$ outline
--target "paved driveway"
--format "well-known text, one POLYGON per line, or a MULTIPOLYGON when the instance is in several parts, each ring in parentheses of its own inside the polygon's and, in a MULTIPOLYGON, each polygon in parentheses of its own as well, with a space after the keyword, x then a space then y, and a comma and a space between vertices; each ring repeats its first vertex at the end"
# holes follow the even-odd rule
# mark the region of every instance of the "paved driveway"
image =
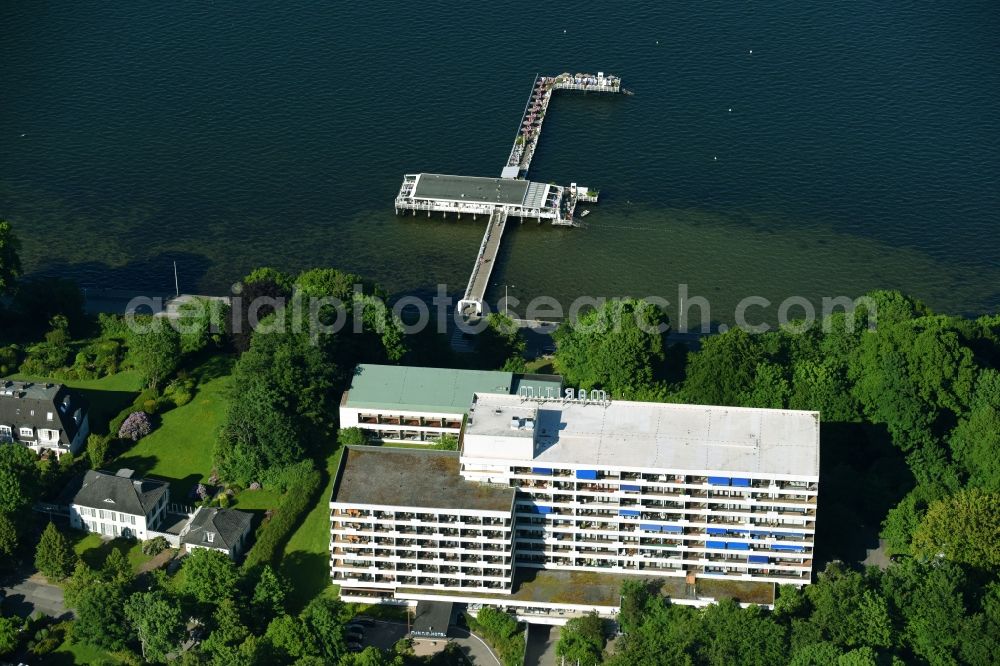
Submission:
POLYGON ((555 651, 560 635, 560 627, 537 624, 528 624, 528 629, 525 659, 525 666, 555 666, 559 663, 555 651))
POLYGON ((62 590, 59 586, 49 583, 41 576, 37 574, 28 578, 3 587, 6 597, 3 603, 4 610, 22 617, 26 617, 36 612, 41 612, 53 617, 60 617, 67 613, 64 603, 62 590))
MULTIPOLYGON (((452 625, 449 629, 447 641, 443 639, 437 639, 442 646, 448 641, 456 643, 467 660, 476 666, 502 666, 482 640, 462 628, 452 625)), ((397 641, 406 636, 407 632, 407 625, 401 622, 381 621, 376 620, 373 626, 366 628, 364 638, 362 642, 364 646, 373 646, 390 651, 397 641)))

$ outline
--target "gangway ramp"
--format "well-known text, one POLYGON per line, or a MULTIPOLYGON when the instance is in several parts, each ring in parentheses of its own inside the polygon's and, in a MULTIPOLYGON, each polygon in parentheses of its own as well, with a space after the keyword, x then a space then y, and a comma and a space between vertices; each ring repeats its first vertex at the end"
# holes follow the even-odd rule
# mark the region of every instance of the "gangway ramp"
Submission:
POLYGON ((508 217, 507 208, 497 207, 492 213, 481 243, 478 255, 464 295, 458 305, 459 312, 480 316, 483 312, 485 295, 498 253, 508 217))

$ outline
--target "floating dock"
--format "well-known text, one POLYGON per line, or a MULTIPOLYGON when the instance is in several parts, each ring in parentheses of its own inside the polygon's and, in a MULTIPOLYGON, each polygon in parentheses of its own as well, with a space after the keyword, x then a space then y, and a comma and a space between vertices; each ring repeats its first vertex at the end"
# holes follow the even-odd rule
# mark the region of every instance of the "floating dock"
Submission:
POLYGON ((480 215, 489 216, 489 221, 465 293, 458 305, 459 311, 468 316, 482 316, 484 299, 508 217, 551 221, 553 225, 575 226, 574 213, 578 202, 597 202, 599 193, 574 183, 567 187, 528 181, 526 177, 540 136, 542 127, 553 93, 557 90, 571 90, 604 93, 623 93, 620 77, 598 73, 597 75, 565 73, 554 77, 536 76, 510 154, 499 178, 461 176, 429 173, 406 174, 395 201, 396 214, 407 211, 415 215, 419 212, 448 214, 471 215, 475 220, 480 215))

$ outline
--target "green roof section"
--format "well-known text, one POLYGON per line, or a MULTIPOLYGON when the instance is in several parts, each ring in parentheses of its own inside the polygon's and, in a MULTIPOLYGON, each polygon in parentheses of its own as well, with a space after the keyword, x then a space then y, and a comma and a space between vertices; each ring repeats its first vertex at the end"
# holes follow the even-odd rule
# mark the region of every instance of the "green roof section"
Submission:
POLYGON ((467 413, 470 407, 475 393, 510 393, 514 378, 512 373, 504 372, 363 364, 356 367, 345 406, 358 408, 393 409, 408 411, 449 413, 467 413))
POLYGON ((440 199, 473 203, 481 203, 519 205, 523 203, 529 186, 529 181, 509 179, 422 173, 418 178, 413 194, 413 199, 440 199))
POLYGON ((516 375, 510 372, 363 364, 357 366, 344 403, 345 407, 454 414, 468 413, 475 393, 517 394, 519 386, 532 386, 536 395, 546 395, 546 388, 551 388, 552 395, 558 395, 561 389, 561 378, 554 375, 516 375))

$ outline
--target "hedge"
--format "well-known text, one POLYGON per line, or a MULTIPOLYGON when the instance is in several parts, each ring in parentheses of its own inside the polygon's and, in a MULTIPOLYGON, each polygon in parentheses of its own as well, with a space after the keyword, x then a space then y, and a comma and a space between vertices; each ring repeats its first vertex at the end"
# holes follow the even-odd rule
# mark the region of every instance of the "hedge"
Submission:
POLYGON ((256 542, 250 550, 243 565, 244 571, 250 571, 256 567, 265 564, 275 564, 280 550, 285 544, 299 524, 302 517, 312 506, 321 487, 323 475, 317 470, 313 469, 302 477, 300 484, 285 494, 270 519, 258 529, 256 542))

